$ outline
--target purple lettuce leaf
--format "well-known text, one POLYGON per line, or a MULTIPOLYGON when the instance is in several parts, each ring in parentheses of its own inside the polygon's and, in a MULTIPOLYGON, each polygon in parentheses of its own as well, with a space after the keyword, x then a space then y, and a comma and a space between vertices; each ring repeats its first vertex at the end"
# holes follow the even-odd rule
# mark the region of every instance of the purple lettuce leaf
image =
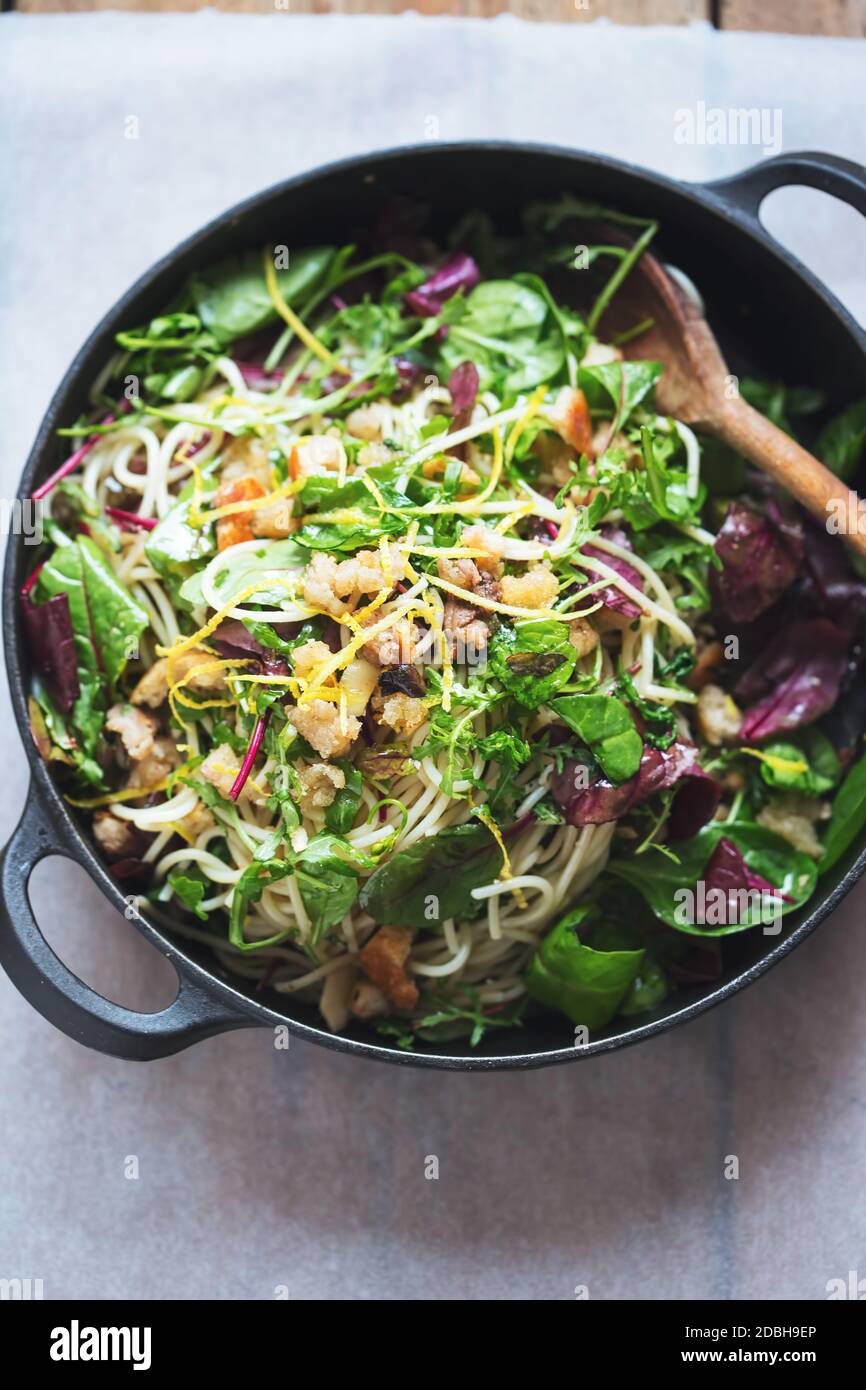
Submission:
MULTIPOLYGON (((584 555, 601 561, 613 569, 634 587, 643 592, 643 578, 638 570, 625 561, 599 549, 591 544, 584 544, 581 549, 584 555)), ((631 619, 641 617, 641 608, 613 584, 596 591, 595 598, 602 602, 604 606, 631 619)), ((629 539, 623 530, 612 527, 602 528, 602 535, 611 542, 630 549, 629 539)), ((591 571, 590 579, 599 577, 591 571)))
POLYGON ((792 584, 802 563, 804 548, 803 528, 799 521, 784 516, 773 499, 769 499, 763 513, 738 500, 731 503, 715 544, 715 551, 722 563, 722 570, 711 570, 710 583, 714 607, 718 613, 736 623, 751 621, 769 608, 792 584))
POLYGON ((447 386, 452 399, 453 410, 455 418, 470 415, 477 398, 480 382, 479 375, 476 366, 470 360, 459 364, 450 373, 447 386))
POLYGON ((26 591, 21 596, 21 610, 28 646, 35 665, 43 676, 61 711, 69 714, 80 693, 74 634, 72 626, 67 595, 63 593, 56 594, 43 603, 37 605, 26 591))
POLYGON ((434 317, 440 312, 443 304, 461 289, 467 293, 481 280, 481 274, 473 258, 466 253, 459 252, 435 272, 421 285, 404 296, 406 304, 420 317, 434 317))
POLYGON ((852 632, 866 621, 866 582, 858 577, 853 568, 844 545, 818 526, 809 525, 807 531, 807 543, 804 561, 805 577, 803 588, 803 596, 806 602, 817 611, 829 617, 840 627, 852 632))
POLYGON ((707 892, 711 889, 719 889, 725 892, 747 889, 776 893, 776 889, 769 881, 749 867, 735 843, 727 838, 722 838, 718 843, 702 874, 707 892))
POLYGON ((676 839, 689 838, 715 814, 721 795, 721 786, 699 766, 697 746, 678 741, 664 751, 645 745, 637 774, 617 787, 601 775, 586 787, 576 786, 576 773, 582 764, 569 760, 551 782, 552 795, 571 825, 578 826, 606 823, 618 819, 635 806, 659 792, 681 783, 673 802, 669 822, 669 835, 676 839))
POLYGON ((848 666, 848 635, 828 618, 819 617, 788 625, 736 683, 734 693, 739 702, 747 705, 740 731, 740 739, 746 743, 759 742, 782 731, 795 730, 812 723, 832 708, 836 701, 848 666))

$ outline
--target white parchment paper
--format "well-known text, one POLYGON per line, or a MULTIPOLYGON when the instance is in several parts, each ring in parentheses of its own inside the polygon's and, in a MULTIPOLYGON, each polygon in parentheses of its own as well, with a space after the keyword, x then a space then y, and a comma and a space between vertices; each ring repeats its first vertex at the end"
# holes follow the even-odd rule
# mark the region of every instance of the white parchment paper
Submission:
MULTIPOLYGON (((299 1044, 278 1053, 266 1031, 224 1036, 164 1062, 142 1067, 93 1055, 54 1031, 0 977, 0 1277, 42 1278, 46 1297, 271 1298, 280 1285, 295 1299, 569 1299, 585 1284, 592 1299, 826 1297, 826 1281, 866 1267, 866 1202, 861 1175, 866 1129, 865 890, 857 893, 787 962, 723 1010, 638 1049, 530 1075, 442 1075, 374 1066, 299 1044), (439 1157, 439 1181, 424 1180, 426 1155, 439 1157), (740 1179, 724 1179, 727 1156, 739 1157, 740 1179)), ((760 107, 784 149, 821 148, 863 160, 861 42, 713 33, 707 26, 654 30, 445 20, 214 15, 184 16, 2 16, 0 43, 0 488, 10 497, 48 397, 86 333, 129 282, 179 239, 241 197, 324 160, 377 147, 478 136, 550 141, 604 151, 687 179, 722 176, 777 148, 676 142, 677 112, 760 107)), ((33 890, 41 922, 66 959, 111 996, 136 1007, 157 1007, 171 997, 170 970, 103 903, 81 872, 55 860, 37 870, 33 890)), ((864 224, 851 210, 811 192, 786 191, 765 203, 765 221, 865 319, 864 224)), ((5 841, 25 801, 26 767, 4 693, 0 830, 5 841)))

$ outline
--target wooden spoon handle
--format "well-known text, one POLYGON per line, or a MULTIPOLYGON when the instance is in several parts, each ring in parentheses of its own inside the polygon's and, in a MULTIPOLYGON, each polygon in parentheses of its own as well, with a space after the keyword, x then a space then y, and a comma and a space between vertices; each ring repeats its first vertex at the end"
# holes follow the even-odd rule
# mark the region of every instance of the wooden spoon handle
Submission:
POLYGON ((839 534, 853 550, 866 560, 866 504, 861 504, 856 494, 817 459, 741 398, 726 401, 712 423, 714 431, 751 462, 771 476, 789 492, 832 534, 839 534))

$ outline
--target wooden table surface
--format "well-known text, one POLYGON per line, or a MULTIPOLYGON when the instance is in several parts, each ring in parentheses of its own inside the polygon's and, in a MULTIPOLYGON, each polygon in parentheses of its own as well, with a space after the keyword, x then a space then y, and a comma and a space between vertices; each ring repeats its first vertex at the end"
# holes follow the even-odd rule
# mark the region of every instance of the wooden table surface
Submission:
POLYGON ((154 12, 189 11, 210 7, 237 12, 266 13, 274 10, 310 14, 396 14, 411 9, 427 15, 450 15, 468 17, 491 17, 507 11, 524 19, 587 23, 603 16, 623 24, 684 24, 696 19, 710 20, 717 28, 835 36, 863 36, 866 32, 866 0, 0 0, 3 10, 15 9, 32 13, 81 12, 101 10, 154 12))

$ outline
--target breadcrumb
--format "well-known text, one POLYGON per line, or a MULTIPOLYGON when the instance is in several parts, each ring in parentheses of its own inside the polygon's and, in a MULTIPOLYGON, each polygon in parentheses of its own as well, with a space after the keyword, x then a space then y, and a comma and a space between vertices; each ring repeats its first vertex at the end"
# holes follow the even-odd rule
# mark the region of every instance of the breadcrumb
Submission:
POLYGON ((736 739, 742 722, 741 712, 729 694, 720 687, 711 683, 701 689, 696 708, 696 717, 699 731, 704 740, 711 745, 717 746, 736 739))
POLYGON ((313 639, 295 648, 293 655, 294 667, 294 673, 300 679, 308 680, 315 669, 320 666, 332 656, 331 650, 324 642, 313 639))
MULTIPOLYGON (((196 647, 173 658, 171 674, 175 684, 184 683, 192 691, 202 694, 209 694, 224 688, 224 676, 221 670, 198 671, 186 682, 186 677, 195 667, 215 662, 219 658, 204 649, 196 647)), ((130 698, 133 705, 145 705, 152 709, 158 708, 168 697, 168 680, 169 658, 163 657, 153 664, 138 682, 133 690, 130 698)))
POLYGON ((153 787, 163 782, 180 762, 180 756, 175 744, 171 738, 164 736, 155 739, 151 750, 142 758, 133 764, 127 785, 132 788, 153 787))
POLYGON ((586 656, 597 647, 599 639, 598 634, 588 619, 578 618, 569 625, 569 639, 572 645, 576 650, 579 658, 586 656))
POLYGON ((325 759, 345 756, 360 733, 361 725, 357 718, 348 715, 346 734, 342 732, 339 710, 335 704, 319 699, 314 699, 308 705, 286 708, 286 716, 303 738, 325 759))
POLYGON ((419 996, 418 988, 410 978, 405 967, 412 945, 412 933, 401 927, 385 925, 359 951, 359 962, 364 972, 383 993, 396 1009, 411 1010, 417 1004, 419 996))
POLYGON ((826 817, 830 813, 828 804, 801 794, 789 793, 778 796, 757 814, 757 822, 775 833, 785 840, 796 850, 816 859, 821 858, 823 847, 815 831, 815 822, 826 817))
POLYGON ((93 820, 93 832, 98 845, 108 855, 114 857, 125 857, 134 855, 140 843, 137 830, 132 823, 120 819, 107 810, 100 810, 95 813, 93 820))
POLYGON ((297 771, 301 789, 300 809, 306 814, 328 807, 333 803, 338 790, 344 788, 346 781, 344 771, 328 763, 314 763, 297 771))
POLYGON ((319 476, 333 472, 337 472, 346 465, 346 454, 344 446, 339 439, 331 435, 302 437, 293 447, 288 460, 288 471, 293 480, 309 476, 319 476))
POLYGON ((389 726, 399 735, 410 735, 424 722, 428 715, 427 704, 422 700, 399 692, 384 698, 378 721, 389 726))
POLYGON ((501 589, 503 601, 518 607, 543 609, 549 608, 560 592, 557 577, 544 564, 533 565, 523 576, 505 576, 501 581, 501 589))
MULTIPOLYGON (((241 763, 238 756, 228 744, 221 744, 210 752, 198 769, 198 776, 213 786, 227 800, 240 769, 241 763)), ((252 778, 248 778, 241 793, 241 797, 247 799, 254 805, 264 805, 267 799, 263 792, 257 789, 252 778)))
POLYGON ((105 722, 105 727, 107 731, 119 734, 127 754, 134 761, 142 759, 153 749, 155 736, 159 727, 158 722, 154 715, 146 713, 130 704, 117 704, 108 711, 105 722))
POLYGON ((385 429, 390 421, 391 407, 387 402, 381 401, 357 407, 344 419, 347 432, 355 438, 362 439, 370 443, 378 443, 382 441, 385 429))

